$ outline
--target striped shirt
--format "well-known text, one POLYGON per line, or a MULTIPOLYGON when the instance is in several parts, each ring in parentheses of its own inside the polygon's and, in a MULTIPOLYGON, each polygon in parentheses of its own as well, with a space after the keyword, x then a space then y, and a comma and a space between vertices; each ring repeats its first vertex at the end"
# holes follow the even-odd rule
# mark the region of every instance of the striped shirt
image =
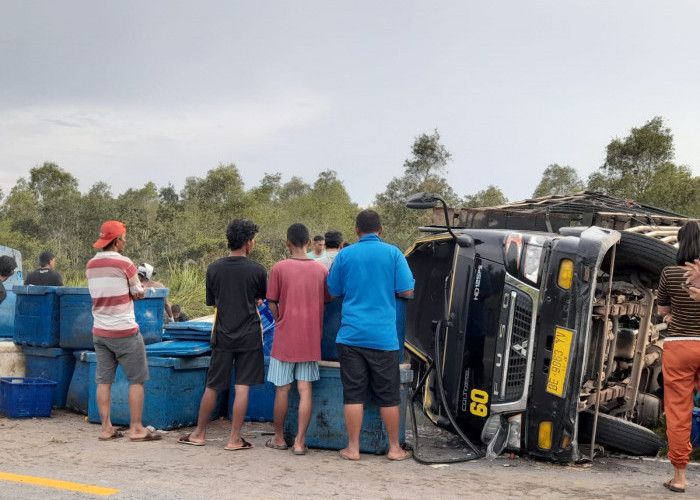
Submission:
POLYGON ((680 266, 670 266, 663 269, 657 295, 657 304, 661 306, 671 306, 672 319, 667 332, 669 337, 700 337, 700 302, 693 300, 680 284, 686 281, 683 274, 688 270, 680 266))
POLYGON ((87 263, 86 272, 89 290, 93 303, 92 313, 94 319, 93 334, 97 336, 116 338, 125 337, 135 334, 140 330, 135 318, 133 300, 131 295, 143 292, 137 273, 137 269, 131 260, 117 252, 106 251, 99 253, 87 263))

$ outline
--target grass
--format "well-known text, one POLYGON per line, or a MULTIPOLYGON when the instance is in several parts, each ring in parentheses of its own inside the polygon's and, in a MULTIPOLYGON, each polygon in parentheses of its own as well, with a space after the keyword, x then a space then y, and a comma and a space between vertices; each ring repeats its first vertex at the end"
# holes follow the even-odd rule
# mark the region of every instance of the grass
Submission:
POLYGON ((195 265, 184 266, 180 266, 169 264, 168 268, 169 274, 168 282, 164 284, 170 289, 169 300, 171 304, 179 304, 182 311, 186 313, 190 319, 191 318, 213 314, 213 308, 205 305, 206 299, 205 269, 195 265))
MULTIPOLYGON (((667 428, 665 418, 663 415, 658 426, 653 429, 655 433, 665 439, 666 439, 666 434, 667 428)), ((694 448, 690 455, 690 460, 700 461, 700 448, 694 448)), ((659 454, 662 456, 667 456, 668 452, 668 444, 665 447, 661 449, 659 454)))
MULTIPOLYGON (((205 305, 206 297, 206 288, 205 281, 206 269, 196 265, 180 266, 169 263, 167 274, 163 279, 163 283, 169 290, 169 300, 171 304, 179 304, 182 310, 191 318, 213 314, 213 308, 205 305)), ((87 287, 87 282, 84 271, 68 271, 62 274, 64 286, 81 287, 87 287)), ((156 278, 161 278, 159 272, 156 278)))

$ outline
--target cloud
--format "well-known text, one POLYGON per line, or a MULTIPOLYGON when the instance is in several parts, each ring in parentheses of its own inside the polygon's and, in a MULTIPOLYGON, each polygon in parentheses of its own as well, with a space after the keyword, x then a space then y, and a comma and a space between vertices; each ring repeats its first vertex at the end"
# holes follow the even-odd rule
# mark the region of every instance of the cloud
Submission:
POLYGON ((241 155, 252 154, 263 148, 273 148, 278 135, 315 126, 327 119, 331 111, 331 103, 318 93, 301 90, 287 90, 274 95, 195 107, 108 106, 83 103, 70 103, 47 106, 7 109, 0 112, 0 163, 3 167, 0 177, 0 186, 7 191, 20 175, 26 175, 29 169, 46 161, 52 161, 79 179, 83 191, 100 179, 113 186, 117 192, 129 187, 139 187, 131 180, 123 180, 124 175, 150 174, 156 165, 168 165, 159 175, 158 185, 166 185, 170 176, 176 183, 190 175, 205 175, 192 167, 203 165, 212 169, 219 161, 233 161, 241 155))

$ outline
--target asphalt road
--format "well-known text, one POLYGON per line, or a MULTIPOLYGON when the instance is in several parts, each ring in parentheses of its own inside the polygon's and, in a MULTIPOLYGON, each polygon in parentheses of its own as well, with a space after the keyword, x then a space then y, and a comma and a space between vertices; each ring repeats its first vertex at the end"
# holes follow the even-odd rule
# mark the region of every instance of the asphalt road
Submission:
MULTIPOLYGON (((98 442, 99 426, 86 422, 85 416, 55 409, 52 417, 44 419, 11 419, 0 417, 1 452, 0 457, 0 499, 34 498, 69 499, 95 498, 164 500, 169 499, 234 498, 265 499, 304 498, 363 499, 458 498, 502 499, 517 498, 568 499, 675 498, 661 483, 672 475, 668 461, 656 458, 602 457, 581 465, 552 464, 520 457, 500 457, 492 461, 483 459, 446 465, 422 465, 413 460, 393 463, 382 456, 364 454, 359 462, 343 461, 334 450, 311 450, 306 456, 294 456, 288 451, 278 451, 263 447, 273 427, 268 423, 245 423, 244 436, 255 445, 253 449, 233 452, 224 450, 231 422, 223 418, 211 423, 206 447, 194 447, 177 444, 177 437, 189 429, 168 432, 159 442, 133 443, 124 438, 108 442, 98 442), (102 490, 88 490, 87 485, 99 486, 102 490)), ((688 498, 700 496, 700 464, 690 464, 688 498)), ((438 451, 444 444, 431 428, 425 428, 427 437, 438 451)), ((445 456, 455 451, 445 444, 445 456)))

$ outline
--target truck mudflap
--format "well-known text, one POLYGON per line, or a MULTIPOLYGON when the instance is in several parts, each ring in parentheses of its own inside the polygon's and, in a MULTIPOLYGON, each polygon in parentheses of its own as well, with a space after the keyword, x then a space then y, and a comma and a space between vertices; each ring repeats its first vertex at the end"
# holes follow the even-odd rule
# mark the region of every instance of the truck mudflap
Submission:
POLYGON ((591 327, 590 322, 598 271, 606 253, 620 240, 620 234, 616 231, 593 227, 589 228, 562 228, 560 234, 573 237, 559 239, 552 248, 550 266, 565 258, 574 260, 574 277, 570 290, 564 290, 558 286, 556 273, 550 272, 543 277, 538 325, 535 343, 538 347, 533 364, 533 374, 528 407, 525 415, 524 446, 529 454, 555 461, 568 461, 579 459, 577 426, 578 420, 578 399, 590 343, 591 327))

